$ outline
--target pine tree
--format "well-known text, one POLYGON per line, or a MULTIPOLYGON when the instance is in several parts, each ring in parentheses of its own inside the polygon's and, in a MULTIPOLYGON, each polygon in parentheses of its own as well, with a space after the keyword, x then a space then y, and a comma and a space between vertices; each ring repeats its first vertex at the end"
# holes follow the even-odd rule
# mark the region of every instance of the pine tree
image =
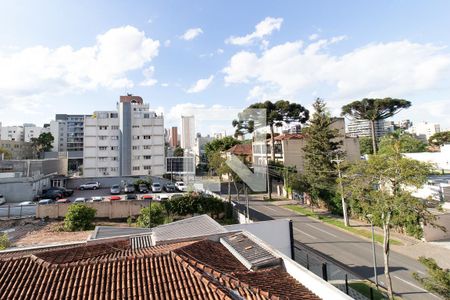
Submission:
POLYGON ((313 105, 314 113, 308 127, 304 129, 307 141, 304 148, 305 158, 305 177, 309 187, 309 193, 314 204, 320 200, 324 200, 329 209, 331 207, 331 200, 334 196, 336 189, 336 179, 337 175, 335 167, 332 161, 339 153, 339 146, 340 144, 338 140, 339 134, 338 130, 332 128, 333 121, 324 101, 318 98, 313 105))

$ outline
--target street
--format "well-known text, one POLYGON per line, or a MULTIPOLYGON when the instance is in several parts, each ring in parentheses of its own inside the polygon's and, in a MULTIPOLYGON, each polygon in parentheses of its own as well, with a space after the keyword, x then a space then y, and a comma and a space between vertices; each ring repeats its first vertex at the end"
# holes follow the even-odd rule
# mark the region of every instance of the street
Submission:
MULTIPOLYGON (((287 218, 293 220, 294 230, 294 236, 295 240, 299 241, 320 252, 329 256, 346 265, 355 273, 365 278, 369 278, 374 282, 372 248, 371 241, 343 231, 321 222, 295 213, 287 209, 262 201, 250 201, 251 208, 274 219, 287 218)), ((395 252, 391 250, 390 261, 390 266, 392 283, 394 292, 400 295, 405 299, 441 299, 438 297, 429 293, 424 289, 412 277, 412 272, 417 272, 422 275, 426 274, 425 268, 415 260, 395 252)), ((376 252, 378 281, 384 285, 383 249, 380 245, 376 245, 376 252)))

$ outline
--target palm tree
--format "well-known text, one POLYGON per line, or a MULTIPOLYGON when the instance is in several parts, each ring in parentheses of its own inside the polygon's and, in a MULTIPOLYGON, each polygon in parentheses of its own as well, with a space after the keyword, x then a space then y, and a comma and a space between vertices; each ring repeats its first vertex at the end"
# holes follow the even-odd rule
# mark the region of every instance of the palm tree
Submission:
POLYGON ((411 102, 403 99, 386 98, 382 99, 372 99, 364 98, 363 100, 357 101, 352 102, 342 107, 342 115, 350 117, 357 120, 368 120, 370 123, 371 136, 372 140, 373 153, 376 154, 377 150, 377 143, 375 133, 375 122, 381 120, 391 117, 399 112, 403 109, 409 108, 411 106, 411 102))

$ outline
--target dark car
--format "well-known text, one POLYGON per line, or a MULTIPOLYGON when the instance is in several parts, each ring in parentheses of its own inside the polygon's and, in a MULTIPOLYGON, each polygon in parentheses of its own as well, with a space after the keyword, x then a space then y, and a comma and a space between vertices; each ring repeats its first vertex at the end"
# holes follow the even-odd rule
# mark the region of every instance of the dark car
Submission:
POLYGON ((64 198, 64 194, 59 190, 46 190, 40 197, 40 199, 47 199, 58 200, 64 198))
POLYGON ((148 188, 146 184, 139 184, 139 187, 138 188, 140 193, 148 193, 149 189, 148 191, 148 188))
POLYGON ((51 187, 42 191, 44 192, 42 193, 46 193, 48 191, 57 190, 55 191, 59 191, 65 196, 63 197, 68 197, 73 195, 74 191, 70 189, 68 189, 61 187, 51 187))
POLYGON ((177 190, 174 184, 170 183, 166 184, 165 184, 163 188, 165 190, 163 191, 170 192, 176 192, 177 190))
POLYGON ((136 200, 137 198, 136 194, 128 194, 126 197, 127 200, 136 200))

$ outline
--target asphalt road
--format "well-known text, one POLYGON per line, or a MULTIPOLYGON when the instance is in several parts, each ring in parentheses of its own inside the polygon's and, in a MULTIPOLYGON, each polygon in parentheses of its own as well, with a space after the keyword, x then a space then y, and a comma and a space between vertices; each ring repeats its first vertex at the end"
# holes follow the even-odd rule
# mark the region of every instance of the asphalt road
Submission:
MULTIPOLYGON (((275 219, 282 218, 288 218, 293 221, 294 229, 294 236, 295 240, 299 241, 320 252, 325 254, 346 265, 355 273, 365 278, 369 278, 374 282, 373 260, 372 247, 371 242, 367 240, 307 217, 299 215, 289 210, 266 202, 258 201, 250 201, 250 207, 258 211, 275 219)), ((391 250, 390 261, 390 266, 392 283, 394 292, 401 295, 405 299, 411 299, 415 300, 424 299, 441 299, 438 297, 429 293, 421 287, 419 283, 412 278, 412 273, 417 272, 422 275, 426 274, 425 268, 415 260, 395 252, 391 250)), ((378 281, 384 285, 383 250, 381 246, 377 245, 376 250, 378 281)))

